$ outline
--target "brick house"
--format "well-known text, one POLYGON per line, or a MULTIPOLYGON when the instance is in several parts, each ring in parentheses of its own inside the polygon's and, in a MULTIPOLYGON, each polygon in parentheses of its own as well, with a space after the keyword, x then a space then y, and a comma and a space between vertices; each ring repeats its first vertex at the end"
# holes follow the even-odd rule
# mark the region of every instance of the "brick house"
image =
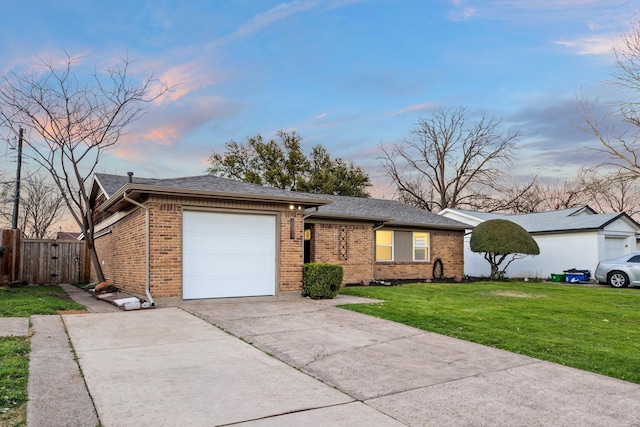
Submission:
POLYGON ((153 179, 95 173, 91 190, 91 204, 94 217, 97 252, 106 278, 120 288, 139 296, 174 297, 185 299, 271 295, 301 290, 303 262, 325 262, 343 265, 345 284, 391 279, 427 279, 432 277, 434 260, 441 259, 446 278, 464 274, 463 243, 466 224, 394 201, 369 198, 356 198, 286 191, 208 175, 173 179, 153 179))

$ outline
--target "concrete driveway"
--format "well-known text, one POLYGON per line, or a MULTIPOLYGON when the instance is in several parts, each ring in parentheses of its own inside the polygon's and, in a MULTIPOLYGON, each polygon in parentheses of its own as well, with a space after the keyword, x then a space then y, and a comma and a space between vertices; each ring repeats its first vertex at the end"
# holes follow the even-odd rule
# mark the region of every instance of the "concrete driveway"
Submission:
POLYGON ((182 302, 178 307, 130 312, 62 316, 99 417, 104 426, 184 425, 203 426, 235 424, 255 426, 285 425, 370 426, 482 426, 486 425, 523 426, 631 426, 640 424, 640 386, 435 334, 334 307, 353 299, 342 295, 333 301, 315 301, 299 298, 254 298, 182 302))

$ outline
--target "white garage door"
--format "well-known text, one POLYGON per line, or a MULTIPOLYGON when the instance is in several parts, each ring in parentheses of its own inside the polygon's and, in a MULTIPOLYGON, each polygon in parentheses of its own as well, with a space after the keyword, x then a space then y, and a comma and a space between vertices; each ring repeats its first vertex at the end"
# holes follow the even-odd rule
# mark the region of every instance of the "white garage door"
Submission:
POLYGON ((214 298, 252 296, 275 295, 276 237, 276 217, 272 215, 261 215, 183 211, 183 299, 214 298))
POLYGON ((623 238, 605 237, 605 259, 611 259, 625 254, 626 249, 625 244, 626 240, 623 238))

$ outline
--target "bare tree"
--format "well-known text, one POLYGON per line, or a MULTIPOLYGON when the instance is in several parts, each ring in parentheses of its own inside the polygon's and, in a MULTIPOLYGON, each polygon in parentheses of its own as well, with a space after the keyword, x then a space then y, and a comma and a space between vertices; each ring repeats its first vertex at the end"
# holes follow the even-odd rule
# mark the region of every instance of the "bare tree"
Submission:
POLYGON ((18 127, 26 128, 28 135, 25 142, 33 152, 33 159, 49 172, 61 194, 68 209, 83 233, 98 280, 103 281, 104 277, 94 244, 94 225, 89 202, 88 182, 103 153, 117 144, 126 127, 144 114, 143 105, 156 99, 168 90, 166 85, 160 84, 152 77, 147 77, 138 82, 129 77, 129 60, 123 57, 117 64, 102 71, 95 70, 89 79, 80 74, 75 65, 81 59, 65 54, 62 58, 62 65, 58 68, 52 59, 39 61, 44 73, 38 74, 23 74, 11 73, 0 78, 0 120, 8 124, 13 132, 17 132, 18 127))
POLYGON ((442 109, 435 110, 430 118, 421 119, 403 142, 395 144, 390 148, 382 147, 380 158, 385 172, 393 181, 397 188, 398 198, 413 205, 432 211, 436 211, 449 207, 471 206, 471 202, 482 193, 482 189, 493 188, 504 174, 501 167, 510 165, 518 133, 510 131, 501 132, 501 120, 490 118, 483 115, 474 123, 468 123, 469 112, 465 107, 451 111, 442 109))
POLYGON ((491 188, 481 188, 480 191, 474 191, 470 197, 467 203, 472 210, 491 212, 520 213, 536 212, 539 208, 546 196, 539 193, 540 184, 536 176, 533 176, 526 180, 519 180, 513 177, 507 177, 501 182, 496 181, 492 183, 491 188))
POLYGON ((600 165, 615 170, 614 174, 618 176, 624 176, 634 179, 640 177, 640 104, 637 100, 640 93, 640 22, 634 28, 623 36, 622 47, 613 49, 616 63, 613 75, 615 85, 620 89, 623 100, 608 108, 603 112, 598 112, 601 107, 598 99, 593 100, 583 93, 577 98, 580 104, 583 124, 578 126, 588 133, 594 135, 598 140, 601 146, 590 149, 601 155, 600 165))
MULTIPOLYGON (((18 227, 26 238, 37 239, 41 239, 53 237, 52 228, 63 218, 65 210, 64 200, 59 191, 57 186, 40 174, 34 174, 29 176, 21 181, 21 186, 19 207, 18 214, 18 227)), ((12 220, 13 212, 13 199, 8 203, 4 203, 0 208, 0 215, 10 224, 12 220)))
POLYGON ((587 169, 580 171, 578 177, 578 181, 583 193, 591 202, 591 206, 597 211, 602 213, 611 212, 624 212, 633 217, 640 218, 640 189, 638 185, 638 179, 633 179, 626 173, 620 171, 601 174, 595 169, 587 169))

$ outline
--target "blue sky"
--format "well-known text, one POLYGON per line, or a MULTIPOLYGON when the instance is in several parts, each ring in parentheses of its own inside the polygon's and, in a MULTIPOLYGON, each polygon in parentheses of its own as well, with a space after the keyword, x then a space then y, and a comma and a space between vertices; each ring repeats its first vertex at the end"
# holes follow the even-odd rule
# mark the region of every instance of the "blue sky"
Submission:
MULTIPOLYGON (((427 117, 434 108, 469 107, 471 114, 484 113, 502 119, 505 125, 521 132, 520 149, 514 173, 563 178, 572 175, 574 166, 593 160, 577 150, 595 142, 570 122, 577 117, 576 94, 583 90, 606 101, 616 97, 615 88, 602 82, 610 78, 613 65, 612 48, 640 17, 638 1, 556 0, 493 1, 327 0, 271 1, 267 0, 134 1, 55 0, 3 3, 3 23, 0 27, 0 65, 4 73, 32 68, 37 56, 54 57, 65 51, 74 56, 86 56, 80 65, 92 68, 112 63, 119 56, 128 55, 137 73, 153 73, 175 88, 159 102, 152 105, 145 117, 130 127, 130 133, 101 161, 100 172, 123 173, 132 170, 139 176, 168 177, 204 174, 208 156, 230 139, 241 141, 258 133, 270 138, 279 129, 297 130, 303 137, 306 149, 320 142, 335 156, 342 157, 366 168, 375 182, 374 196, 390 196, 392 192, 380 172, 379 146, 402 140, 421 117, 427 117)), ((12 170, 14 166, 5 161, 5 169, 12 170)))

